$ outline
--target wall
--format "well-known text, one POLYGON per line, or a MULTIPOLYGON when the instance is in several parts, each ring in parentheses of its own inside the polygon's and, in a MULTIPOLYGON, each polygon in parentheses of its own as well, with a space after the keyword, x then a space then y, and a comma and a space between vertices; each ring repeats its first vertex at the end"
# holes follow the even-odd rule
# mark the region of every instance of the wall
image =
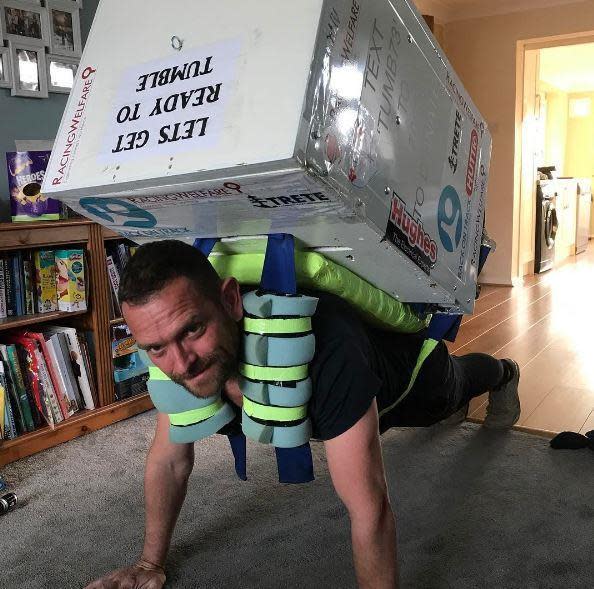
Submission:
POLYGON ((568 124, 568 112, 569 98, 567 93, 558 90, 546 92, 547 113, 546 124, 546 138, 545 159, 546 165, 555 165, 559 176, 569 175, 565 167, 568 124))
POLYGON ((488 192, 487 227, 498 246, 485 268, 483 277, 486 282, 510 284, 518 273, 517 263, 518 205, 514 200, 516 171, 515 164, 516 114, 516 50, 518 41, 594 30, 594 2, 578 2, 571 4, 503 15, 453 22, 445 25, 445 52, 477 106, 488 122, 493 138, 493 155, 488 192))
MULTIPOLYGON (((15 150, 15 140, 29 140, 33 139, 54 140, 67 100, 67 94, 50 93, 48 99, 41 99, 18 97, 12 97, 9 89, 0 89, 0 221, 10 221, 10 209, 8 193, 8 184, 5 159, 5 152, 15 150)), ((99 0, 84 0, 82 9, 80 13, 81 27, 81 34, 83 45, 86 40, 99 0)))
POLYGON ((581 118, 573 118, 569 117, 567 127, 567 137, 566 158, 565 175, 577 177, 589 177, 594 176, 594 92, 590 93, 570 94, 568 99, 581 98, 590 98, 591 104, 591 108, 589 116, 581 118))

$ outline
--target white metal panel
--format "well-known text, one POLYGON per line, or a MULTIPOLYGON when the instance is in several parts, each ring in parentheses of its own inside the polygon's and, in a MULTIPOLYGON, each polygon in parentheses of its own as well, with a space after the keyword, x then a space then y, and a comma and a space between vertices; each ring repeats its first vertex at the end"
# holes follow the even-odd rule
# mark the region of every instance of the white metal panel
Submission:
POLYGON ((77 83, 70 96, 49 168, 49 177, 61 179, 60 183, 47 184, 47 193, 151 178, 165 179, 200 170, 215 170, 239 165, 281 160, 292 157, 317 32, 322 0, 252 0, 240 2, 212 2, 205 0, 101 0, 80 66, 77 83), (160 96, 162 106, 170 95, 214 85, 221 83, 219 104, 182 108, 180 99, 172 116, 151 114, 160 96), (208 57, 212 57, 207 74, 151 88, 151 83, 161 75, 149 77, 143 91, 141 76, 166 69, 200 60, 203 68, 208 57), (201 123, 195 124, 192 137, 159 145, 161 121, 172 124, 167 131, 168 138, 173 138, 173 115, 182 125, 178 130, 178 137, 189 131, 186 121, 203 117, 214 106, 221 106, 212 115, 203 136, 199 137, 201 123), (127 106, 134 121, 115 122, 118 113, 124 120, 127 106), (67 140, 74 120, 76 134, 74 146, 67 140), (183 43, 181 52, 172 47, 173 36, 183 43), (129 145, 142 146, 129 150, 111 151, 129 145), (146 135, 131 135, 150 130, 150 136, 144 145, 146 135))

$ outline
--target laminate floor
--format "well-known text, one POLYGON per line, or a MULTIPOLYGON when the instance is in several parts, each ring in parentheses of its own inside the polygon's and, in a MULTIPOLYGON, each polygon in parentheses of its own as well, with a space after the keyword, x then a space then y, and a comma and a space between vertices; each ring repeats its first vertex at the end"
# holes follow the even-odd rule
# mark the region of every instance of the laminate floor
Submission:
MULTIPOLYGON (((474 314, 464 318, 457 340, 449 346, 451 352, 458 355, 474 352, 485 352, 500 358, 514 358, 521 366, 520 393, 522 412, 517 428, 551 434, 566 430, 585 432, 594 428, 594 313, 592 309, 594 297, 594 241, 586 252, 567 259, 561 266, 543 274, 525 277, 523 286, 513 287, 485 286, 476 304, 474 314)), ((480 422, 485 417, 486 395, 473 400, 469 413, 469 420, 480 422)))

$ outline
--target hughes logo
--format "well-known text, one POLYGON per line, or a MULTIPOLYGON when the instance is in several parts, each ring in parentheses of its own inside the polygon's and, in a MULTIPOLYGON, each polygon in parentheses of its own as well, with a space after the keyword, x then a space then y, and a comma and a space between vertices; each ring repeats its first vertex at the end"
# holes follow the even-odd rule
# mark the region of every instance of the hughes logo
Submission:
POLYGON ((462 232, 462 210, 460 200, 457 192, 454 187, 448 185, 443 189, 438 206, 438 228, 441 241, 444 247, 448 252, 452 252, 457 249, 460 243, 462 232))
POLYGON ((424 231, 422 223, 414 218, 406 209, 406 203, 394 193, 386 236, 389 240, 397 246, 424 271, 428 274, 435 263, 437 259, 437 243, 424 231))
POLYGON ((472 128, 469 154, 469 158, 466 177, 466 192, 469 197, 471 197, 473 192, 476 173, 478 150, 478 142, 479 140, 477 131, 472 128))

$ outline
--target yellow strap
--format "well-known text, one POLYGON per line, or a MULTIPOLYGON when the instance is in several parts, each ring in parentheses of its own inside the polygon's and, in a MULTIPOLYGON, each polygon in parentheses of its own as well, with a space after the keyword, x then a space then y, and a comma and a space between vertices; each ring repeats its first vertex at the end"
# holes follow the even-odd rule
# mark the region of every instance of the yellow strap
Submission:
POLYGON ((408 394, 412 388, 415 382, 419 372, 425 360, 435 348, 439 341, 429 338, 424 341, 411 376, 408 387, 406 389, 398 399, 392 404, 379 412, 380 417, 390 411, 400 403, 408 394))
POLYGON ((244 331, 249 333, 264 334, 285 334, 306 333, 312 330, 311 317, 287 318, 250 318, 246 317, 244 320, 244 331))
POLYGON ((295 407, 283 407, 262 405, 255 402, 244 396, 243 401, 243 409, 248 416, 265 421, 288 422, 297 421, 303 419, 307 416, 307 405, 295 407))
POLYGON ((217 401, 205 407, 172 414, 169 414, 170 424, 176 426, 186 426, 195 424, 203 421, 213 416, 223 407, 224 403, 222 399, 218 399, 217 401))
POLYGON ((285 367, 277 367, 259 366, 242 363, 239 369, 241 374, 247 378, 253 380, 263 381, 284 382, 298 381, 307 378, 308 374, 308 364, 285 367))

